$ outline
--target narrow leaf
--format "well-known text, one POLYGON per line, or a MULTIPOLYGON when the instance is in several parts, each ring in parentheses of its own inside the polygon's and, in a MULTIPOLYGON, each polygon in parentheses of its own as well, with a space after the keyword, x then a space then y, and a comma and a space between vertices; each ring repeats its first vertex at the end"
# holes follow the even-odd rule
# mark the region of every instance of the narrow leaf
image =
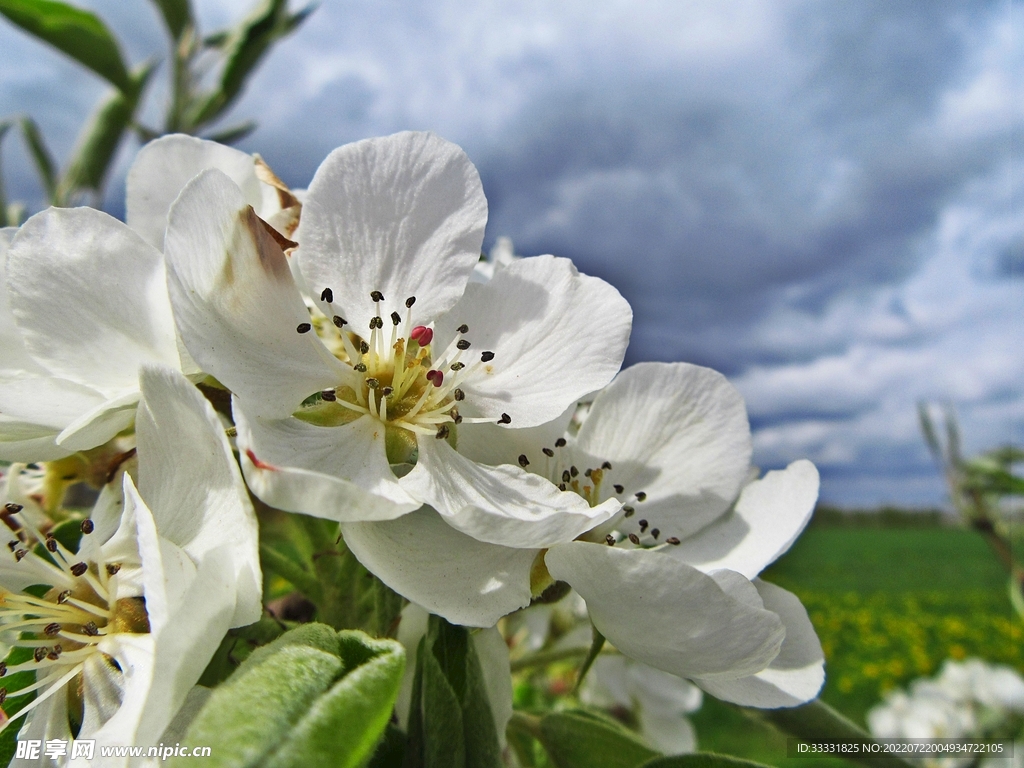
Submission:
POLYGON ((22 29, 53 46, 106 79, 126 94, 131 92, 133 84, 116 39, 99 17, 92 13, 56 0, 0 0, 0 12, 22 29))
POLYGON ((193 14, 190 0, 152 0, 160 12, 171 37, 175 41, 180 40, 185 31, 194 25, 193 14))
POLYGON ((591 667, 605 645, 606 638, 592 624, 592 642, 587 655, 579 670, 574 690, 578 691, 591 667))
POLYGON ((301 592, 311 601, 318 604, 322 599, 322 592, 320 584, 314 575, 308 571, 301 565, 269 545, 260 544, 260 558, 263 569, 272 571, 285 579, 301 592))
POLYGON ((239 125, 212 133, 204 138, 226 145, 231 145, 241 140, 252 133, 257 128, 257 123, 253 120, 249 120, 239 125))
POLYGON ((225 61, 218 88, 201 102, 191 121, 195 128, 211 122, 226 111, 241 94, 246 82, 274 43, 294 30, 315 8, 310 6, 295 14, 288 14, 288 0, 265 0, 221 43, 225 52, 225 61))
POLYGON ((57 203, 63 205, 73 201, 79 192, 86 190, 101 193, 113 160, 126 132, 132 124, 141 93, 153 70, 148 65, 133 76, 134 85, 130 95, 123 92, 115 92, 103 101, 81 133, 70 165, 58 187, 56 198, 57 203))
POLYGON ((422 708, 424 743, 423 768, 466 768, 466 759, 461 706, 454 690, 433 653, 423 653, 423 689, 422 708))
MULTIPOLYGON (((17 221, 12 221, 9 215, 9 209, 6 198, 2 169, 2 162, 0 162, 0 227, 13 226, 17 225, 17 221)), ((0 149, 2 149, 2 141, 13 124, 10 120, 0 121, 0 149)), ((0 160, 2 160, 2 153, 0 153, 0 160)))
POLYGON ((46 145, 37 123, 29 116, 21 118, 20 123, 22 133, 34 162, 48 199, 52 205, 55 201, 57 190, 57 179, 54 161, 46 145))

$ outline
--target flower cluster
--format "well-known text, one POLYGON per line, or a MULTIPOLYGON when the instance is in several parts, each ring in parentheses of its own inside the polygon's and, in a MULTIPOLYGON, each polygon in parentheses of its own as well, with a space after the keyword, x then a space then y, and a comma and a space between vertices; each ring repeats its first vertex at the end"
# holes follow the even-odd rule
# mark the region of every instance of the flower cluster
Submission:
POLYGON ((629 337, 632 310, 615 288, 554 256, 514 258, 507 242, 494 262, 479 263, 488 208, 477 171, 460 148, 430 133, 402 133, 346 145, 329 154, 305 191, 291 191, 259 158, 191 137, 168 136, 144 147, 129 174, 126 224, 90 208, 46 210, 0 236, 0 459, 9 462, 3 519, 12 540, 0 559, 0 623, 13 650, 1 673, 35 672, 35 683, 5 695, 37 695, 7 716, 35 735, 99 734, 110 743, 154 742, 169 724, 226 631, 258 619, 262 594, 251 493, 266 508, 331 520, 358 561, 401 597, 455 624, 490 628, 504 616, 572 589, 582 597, 595 631, 628 658, 690 681, 719 698, 758 707, 792 706, 814 698, 824 679, 822 650, 799 599, 757 576, 798 537, 817 499, 818 474, 806 460, 759 478, 752 466, 749 424, 741 396, 719 373, 693 365, 647 363, 620 371, 629 337), (67 517, 65 496, 84 482, 100 491, 89 518, 67 517))

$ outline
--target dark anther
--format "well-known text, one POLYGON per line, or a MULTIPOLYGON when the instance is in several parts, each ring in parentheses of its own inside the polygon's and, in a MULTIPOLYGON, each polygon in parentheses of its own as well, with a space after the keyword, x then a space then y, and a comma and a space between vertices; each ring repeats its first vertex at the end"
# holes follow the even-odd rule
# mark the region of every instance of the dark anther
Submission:
POLYGON ((620 484, 616 484, 612 486, 617 494, 622 494, 624 491, 624 486, 620 484))
POLYGON ((612 470, 612 466, 610 462, 606 461, 602 463, 602 469, 608 471, 612 470))
POLYGON ((321 392, 321 398, 325 401, 330 402, 334 402, 337 400, 337 396, 335 390, 328 389, 321 392))
POLYGON ((333 318, 333 322, 337 328, 341 328, 348 323, 343 317, 334 314, 333 318))
POLYGON ((571 480, 571 475, 568 470, 564 470, 561 477, 564 483, 569 483, 571 480))
POLYGON ((299 334, 303 334, 309 332, 312 328, 311 323, 301 323, 295 328, 299 334))
POLYGON ((450 433, 449 428, 447 424, 443 424, 438 427, 436 434, 436 438, 442 440, 447 439, 450 433))
POLYGON ((19 504, 11 502, 9 502, 4 505, 4 511, 10 514, 15 514, 19 512, 23 509, 23 506, 19 504))
POLYGON ((615 537, 610 534, 608 534, 605 538, 606 543, 610 546, 614 546, 616 542, 616 541, 615 537))
POLYGON ((464 323, 457 328, 457 332, 463 334, 467 333, 469 329, 468 325, 464 323))
POLYGON ((55 636, 60 633, 62 628, 60 624, 56 622, 53 622, 46 625, 43 630, 44 634, 51 637, 55 636))
POLYGON ((329 304, 333 302, 333 291, 329 288, 324 288, 321 294, 320 300, 329 304))
POLYGON ((57 552, 58 548, 58 544, 56 540, 53 536, 48 534, 45 539, 45 547, 49 552, 53 553, 57 552))
POLYGON ((645 500, 647 496, 646 492, 640 491, 635 494, 636 499, 641 502, 645 500))
POLYGON ((568 489, 565 483, 559 483, 558 487, 560 491, 564 492, 568 489))
POLYGON ((383 323, 382 318, 376 316, 371 318, 369 322, 369 329, 372 330, 378 328, 383 328, 383 323))
POLYGON ((28 553, 25 549, 17 549, 14 553, 16 561, 20 562, 28 553))
POLYGON ((591 478, 592 474, 592 470, 591 468, 587 468, 584 472, 585 477, 591 478))
POLYGON ((6 700, 8 692, 5 687, 0 687, 0 704, 3 704, 6 700))
POLYGON ((389 386, 386 386, 381 389, 381 393, 383 397, 389 397, 393 392, 393 388, 389 386))
POLYGON ((379 382, 376 378, 370 377, 365 380, 368 388, 375 389, 379 386, 379 382))
POLYGON ((353 366, 354 370, 361 373, 365 373, 367 370, 367 366, 363 363, 359 363, 353 366))
POLYGON ((465 339, 460 339, 456 344, 457 348, 461 350, 465 350, 471 347, 471 342, 465 339))
POLYGON ((121 565, 117 563, 110 563, 105 566, 108 575, 112 576, 118 573, 121 567, 121 565))
POLYGON ((405 306, 410 309, 415 303, 416 299, 413 295, 412 297, 407 298, 405 302, 405 306))
POLYGON ((506 413, 502 413, 500 418, 498 422, 500 424, 510 424, 512 420, 510 416, 506 413))
POLYGON ((463 419, 457 408, 453 408, 448 412, 455 424, 459 424, 462 423, 463 419))
POLYGON ((676 537, 671 537, 665 540, 670 544, 673 545, 678 545, 682 542, 676 537))
POLYGON ((20 540, 13 540, 8 542, 8 547, 13 553, 20 543, 20 540))
POLYGON ((494 358, 494 353, 490 351, 485 351, 481 353, 481 361, 486 363, 494 358))
POLYGON ((638 521, 638 524, 641 532, 645 532, 648 526, 648 522, 645 518, 638 521))
POLYGON ((542 451, 545 455, 549 457, 553 457, 555 452, 551 449, 546 447, 542 449, 542 451))
POLYGON ((87 564, 83 562, 79 562, 74 564, 70 567, 70 571, 74 576, 79 577, 86 573, 88 569, 87 564))
POLYGON ((461 362, 452 363, 450 367, 452 371, 458 371, 462 370, 465 366, 465 364, 461 362))
POLYGON ((0 662, 0 677, 2 677, 6 675, 7 671, 7 666, 5 662, 0 662))
POLYGON ((47 649, 43 647, 38 647, 34 649, 33 654, 34 661, 37 663, 42 661, 46 657, 48 653, 47 649))
POLYGON ((360 353, 364 355, 368 353, 370 349, 369 344, 365 341, 361 341, 359 347, 360 353))
POLYGON ((528 466, 530 462, 529 462, 528 458, 525 454, 521 454, 518 458, 518 462, 520 466, 524 468, 528 466))
POLYGON ((651 530, 651 534, 653 538, 657 539, 660 534, 660 530, 657 528, 652 528, 651 530))
MULTIPOLYGON (((46 659, 53 661, 57 661, 60 656, 60 651, 55 650, 51 650, 47 655, 46 659)), ((55 648, 59 648, 61 646, 55 646, 55 648)))
POLYGON ((72 594, 72 590, 68 589, 63 591, 58 595, 57 600, 57 604, 64 604, 70 598, 72 594))
POLYGON ((375 302, 379 302, 384 301, 384 296, 379 290, 371 291, 370 298, 375 302))
POLYGON ((624 517, 631 517, 635 513, 635 509, 629 505, 623 507, 624 513, 624 517))
POLYGON ((639 545, 640 541, 639 537, 635 533, 631 533, 627 535, 629 539, 634 545, 639 545))
POLYGON ((570 467, 570 473, 572 477, 577 477, 579 473, 578 467, 577 469, 574 465, 570 467))
POLYGON ((556 439, 555 444, 556 447, 559 448, 563 447, 567 444, 565 439, 560 437, 560 438, 556 439))
POLYGON ((82 521, 80 528, 83 534, 91 534, 94 529, 94 522, 90 519, 86 519, 82 521))
POLYGON ((99 632, 98 628, 95 622, 90 621, 86 624, 82 626, 83 634, 89 636, 98 636, 99 632))
POLYGON ((398 326, 401 322, 401 316, 396 312, 391 312, 391 318, 394 326, 398 326))
POLYGON ((465 394, 463 390, 459 388, 455 388, 453 392, 453 396, 456 401, 463 401, 465 397, 465 394))

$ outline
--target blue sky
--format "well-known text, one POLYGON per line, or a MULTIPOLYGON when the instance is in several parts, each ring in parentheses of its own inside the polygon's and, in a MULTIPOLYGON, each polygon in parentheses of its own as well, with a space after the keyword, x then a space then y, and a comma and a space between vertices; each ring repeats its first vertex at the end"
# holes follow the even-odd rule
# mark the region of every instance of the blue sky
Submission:
MULTIPOLYGON (((490 206, 486 246, 501 234, 513 237, 518 254, 555 253, 614 283, 632 303, 636 317, 628 361, 685 359, 724 371, 745 395, 755 431, 755 461, 769 469, 806 455, 823 470, 823 499, 851 506, 943 503, 944 489, 917 432, 915 405, 920 398, 953 402, 960 411, 968 451, 1024 439, 1024 170, 1020 154, 1024 114, 1024 4, 1005 2, 853 2, 613 1, 325 0, 307 24, 273 54, 227 122, 255 117, 261 128, 240 146, 261 153, 288 183, 305 187, 323 156, 344 142, 405 129, 431 129, 463 146, 480 169, 490 206)), ((0 25, 0 114, 32 113, 59 155, 65 157, 81 120, 104 90, 103 83, 5 25, 0 25)), ((115 27, 135 62, 165 48, 161 28, 149 2, 86 1, 115 27)), ((39 198, 19 145, 9 140, 2 154, 9 191, 31 201, 39 198)), ((195 0, 208 29, 238 17, 249 4, 240 0, 195 0)), ((120 180, 109 189, 107 209, 119 211, 124 188, 120 180)), ((120 161, 121 178, 135 148, 129 146, 120 161)))

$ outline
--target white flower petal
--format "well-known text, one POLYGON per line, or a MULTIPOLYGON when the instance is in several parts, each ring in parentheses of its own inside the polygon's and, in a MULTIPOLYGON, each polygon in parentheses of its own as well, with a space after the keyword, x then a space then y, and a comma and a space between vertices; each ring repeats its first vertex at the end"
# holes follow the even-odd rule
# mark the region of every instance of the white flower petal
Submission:
POLYGON ((697 747, 696 733, 690 720, 684 716, 669 714, 656 710, 641 708, 638 714, 641 733, 650 745, 666 755, 688 754, 696 751, 697 747))
POLYGON ((72 381, 47 376, 0 380, 0 413, 18 421, 53 428, 55 435, 83 415, 105 404, 106 398, 95 390, 72 381))
POLYGON ((593 509, 581 496, 571 491, 562 492, 546 479, 509 464, 491 467, 475 463, 457 453, 446 441, 422 436, 418 441, 419 455, 417 466, 400 482, 411 495, 432 506, 455 528, 481 541, 513 547, 541 548, 572 539, 614 515, 622 505, 611 499, 593 509))
POLYGON ((11 307, 31 355, 53 374, 92 387, 111 399, 137 388, 137 369, 141 363, 156 363, 177 367, 179 363, 162 255, 121 222, 93 208, 50 209, 33 216, 22 226, 8 253, 7 278, 11 307))
POLYGON ((622 484, 628 497, 638 492, 647 493, 644 502, 627 501, 654 528, 659 528, 663 536, 685 538, 723 514, 737 497, 748 472, 751 453, 751 440, 744 400, 724 376, 710 369, 688 364, 640 363, 625 370, 596 397, 577 438, 576 448, 593 457, 591 467, 608 460, 614 468, 604 473, 603 487, 609 491, 612 484, 622 484))
POLYGON ((585 599, 593 623, 615 647, 628 656, 665 671, 684 677, 741 676, 761 671, 777 655, 785 633, 778 615, 751 605, 726 593, 714 579, 658 551, 632 550, 585 542, 573 542, 552 547, 544 556, 549 573, 556 579, 566 581, 585 599))
POLYGON ((115 714, 122 703, 124 678, 123 672, 117 669, 101 654, 94 654, 86 660, 82 674, 83 684, 83 716, 81 731, 87 734, 94 733, 115 714))
POLYGON ((819 475, 814 465, 806 460, 797 460, 784 470, 768 472, 764 477, 751 483, 744 488, 732 512, 704 530, 670 550, 673 556, 706 572, 724 568, 736 571, 751 579, 790 547, 810 519, 818 495, 819 475))
POLYGON ((56 445, 55 440, 58 430, 28 422, 20 421, 0 413, 0 461, 16 462, 41 461, 54 460, 68 456, 71 452, 56 445))
POLYGON ((262 187, 256 175, 253 156, 219 143, 181 134, 174 134, 159 138, 144 145, 137 154, 126 179, 126 221, 129 226, 155 247, 162 250, 168 214, 174 200, 190 180, 205 169, 218 169, 229 177, 241 190, 247 203, 261 211, 262 187))
POLYGON ((396 592, 453 623, 472 626, 490 627, 502 616, 528 605, 531 599, 530 573, 537 551, 509 548, 480 542, 453 529, 433 510, 425 508, 392 521, 342 524, 342 532, 346 543, 362 564, 396 592))
POLYGON ((550 256, 523 258, 498 271, 489 284, 469 284, 464 297, 436 324, 434 348, 443 350, 455 335, 457 326, 468 323, 472 350, 462 354, 467 363, 478 360, 480 351, 494 352, 494 359, 468 370, 463 388, 467 395, 462 415, 485 416, 497 420, 503 412, 510 415, 513 427, 533 427, 557 418, 580 397, 604 387, 619 370, 627 346, 632 316, 631 308, 614 287, 599 279, 578 273, 569 260, 550 256))
POLYGON ((240 626, 257 621, 262 613, 262 580, 258 557, 258 532, 256 519, 223 426, 209 402, 179 373, 171 369, 146 368, 142 371, 141 380, 144 399, 138 413, 136 430, 138 443, 139 489, 151 510, 161 536, 177 545, 195 562, 201 562, 213 550, 223 550, 225 545, 231 557, 237 594, 237 607, 231 626, 240 626))
POLYGON ((816 633, 800 600, 792 593, 766 582, 756 580, 754 584, 763 600, 765 608, 778 614, 785 625, 786 635, 778 655, 765 669, 753 675, 731 680, 695 680, 699 685, 717 698, 742 705, 763 708, 791 707, 805 703, 816 697, 824 682, 825 677, 823 652, 816 633))
POLYGON ((56 438, 57 445, 72 451, 86 450, 105 443, 133 424, 140 395, 139 391, 131 391, 121 396, 113 398, 83 414, 68 425, 56 438))
POLYGON ((237 186, 221 172, 211 169, 187 184, 171 210, 166 240, 169 291, 183 342, 197 364, 265 416, 283 417, 293 413, 307 396, 341 381, 344 369, 312 332, 297 333, 298 327, 311 319, 294 281, 285 255, 246 202, 237 186))
POLYGON ((414 317, 424 326, 453 305, 460 296, 479 257, 487 215, 487 205, 476 169, 459 147, 431 133, 405 132, 382 138, 368 139, 336 148, 319 167, 308 190, 297 234, 299 266, 317 300, 325 287, 334 290, 334 305, 319 302, 326 315, 341 314, 362 334, 376 312, 369 293, 378 289, 385 296, 382 317, 396 311, 406 317, 405 299, 415 296, 414 317))
POLYGON ((6 264, 7 252, 18 229, 14 227, 0 228, 0 376, 6 376, 13 373, 22 374, 46 374, 45 369, 38 365, 28 352, 10 307, 6 285, 6 264))
POLYGON ((341 521, 389 520, 418 508, 421 504, 403 488, 389 466, 384 448, 384 431, 380 422, 368 416, 361 417, 347 425, 335 427, 314 426, 294 418, 266 419, 248 416, 240 401, 235 397, 233 404, 242 469, 250 489, 264 502, 280 509, 341 521))
POLYGON ((545 460, 540 448, 554 446, 556 440, 564 436, 576 408, 575 402, 558 418, 539 426, 527 428, 508 428, 491 423, 462 424, 458 426, 458 452, 473 461, 489 465, 510 464, 517 462, 519 455, 526 455, 531 463, 537 462, 540 468, 545 460))

